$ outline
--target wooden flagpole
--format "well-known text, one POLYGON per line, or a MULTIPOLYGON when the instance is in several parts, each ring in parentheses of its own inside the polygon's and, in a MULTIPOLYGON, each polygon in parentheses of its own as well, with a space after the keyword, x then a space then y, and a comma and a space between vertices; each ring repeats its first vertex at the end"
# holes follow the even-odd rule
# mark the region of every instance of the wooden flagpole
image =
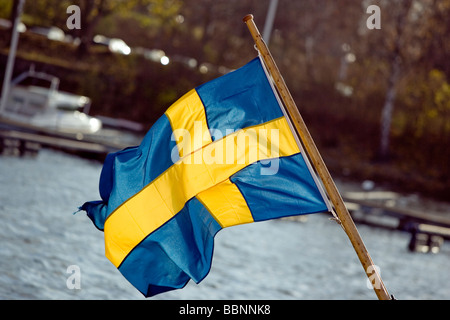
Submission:
POLYGON ((301 140, 312 163, 323 183, 331 202, 333 205, 342 226, 352 244, 379 300, 390 300, 391 298, 380 276, 349 213, 335 184, 314 142, 306 126, 275 62, 256 25, 253 19, 253 15, 249 14, 242 19, 246 24, 264 61, 267 68, 272 77, 283 102, 292 121, 297 135, 301 140))

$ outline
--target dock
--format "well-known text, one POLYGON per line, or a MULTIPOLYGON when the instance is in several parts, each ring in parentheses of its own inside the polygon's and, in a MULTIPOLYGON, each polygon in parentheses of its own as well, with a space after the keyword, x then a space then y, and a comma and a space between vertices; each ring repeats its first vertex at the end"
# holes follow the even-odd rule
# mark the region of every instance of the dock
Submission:
POLYGON ((407 248, 412 252, 428 252, 437 253, 443 242, 450 239, 450 217, 433 213, 429 213, 411 209, 397 207, 368 200, 364 200, 344 197, 346 205, 355 223, 358 223, 394 231, 400 231, 409 233, 411 237, 407 248))
POLYGON ((23 156, 27 153, 37 153, 41 147, 47 147, 75 152, 91 153, 101 155, 108 153, 108 149, 101 144, 81 141, 77 141, 63 138, 44 136, 38 134, 9 130, 0 130, 0 153, 4 153, 6 149, 11 149, 15 148, 19 150, 19 155, 23 156))
POLYGON ((51 148, 102 160, 105 158, 108 153, 117 151, 140 143, 140 137, 128 134, 118 130, 104 129, 96 133, 64 132, 30 125, 16 122, 9 119, 0 118, 0 154, 8 154, 21 156, 30 155, 36 155, 41 148, 51 148))

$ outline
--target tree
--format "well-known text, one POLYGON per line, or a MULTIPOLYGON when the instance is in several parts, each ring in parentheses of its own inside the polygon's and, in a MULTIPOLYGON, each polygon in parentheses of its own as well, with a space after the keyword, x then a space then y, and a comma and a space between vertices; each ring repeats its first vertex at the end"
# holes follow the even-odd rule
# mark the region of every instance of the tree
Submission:
POLYGON ((392 116, 397 90, 397 83, 400 77, 402 60, 406 60, 402 56, 403 43, 406 37, 405 32, 409 12, 412 4, 412 0, 404 0, 398 8, 395 17, 393 46, 388 58, 390 62, 390 68, 384 105, 382 110, 381 121, 381 128, 380 143, 379 156, 381 160, 386 160, 389 156, 390 133, 392 120, 392 116))

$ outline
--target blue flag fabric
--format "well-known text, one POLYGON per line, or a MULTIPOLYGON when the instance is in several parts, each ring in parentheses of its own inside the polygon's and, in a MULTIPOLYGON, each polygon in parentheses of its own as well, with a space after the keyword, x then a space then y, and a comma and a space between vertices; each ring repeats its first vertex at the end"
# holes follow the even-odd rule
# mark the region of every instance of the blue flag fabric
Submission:
POLYGON ((215 234, 225 227, 295 215, 328 211, 327 204, 288 125, 259 58, 256 58, 241 68, 193 89, 173 104, 148 132, 140 145, 107 155, 100 177, 100 201, 85 202, 82 207, 98 229, 104 231, 106 256, 139 291, 147 297, 163 292, 184 287, 191 278, 198 284, 209 272, 212 260, 215 234))

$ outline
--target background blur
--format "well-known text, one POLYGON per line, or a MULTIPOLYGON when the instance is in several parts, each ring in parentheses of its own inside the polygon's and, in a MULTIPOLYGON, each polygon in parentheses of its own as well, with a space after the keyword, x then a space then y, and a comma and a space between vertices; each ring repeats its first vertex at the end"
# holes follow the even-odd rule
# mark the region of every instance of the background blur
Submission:
MULTIPOLYGON (((398 190, 420 193, 447 200, 450 183, 450 40, 450 0, 367 1, 363 0, 307 0, 297 1, 279 0, 270 38, 269 47, 302 114, 332 174, 353 180, 370 179, 398 190), (381 10, 381 29, 369 29, 366 24, 372 13, 365 12, 370 5, 377 5, 381 10), (383 126, 390 136, 382 148, 381 138, 383 126)), ((35 65, 36 69, 58 76, 61 80, 60 89, 90 97, 93 101, 90 114, 119 117, 143 123, 147 130, 175 100, 192 88, 241 66, 256 56, 252 38, 241 18, 251 12, 262 33, 271 0, 34 0, 25 2, 22 19, 25 28, 20 37, 13 77, 35 65), (70 30, 66 23, 71 14, 66 11, 71 4, 81 8, 81 28, 70 30)), ((17 0, 0 0, 0 74, 4 74, 11 34, 7 24, 17 0)))

